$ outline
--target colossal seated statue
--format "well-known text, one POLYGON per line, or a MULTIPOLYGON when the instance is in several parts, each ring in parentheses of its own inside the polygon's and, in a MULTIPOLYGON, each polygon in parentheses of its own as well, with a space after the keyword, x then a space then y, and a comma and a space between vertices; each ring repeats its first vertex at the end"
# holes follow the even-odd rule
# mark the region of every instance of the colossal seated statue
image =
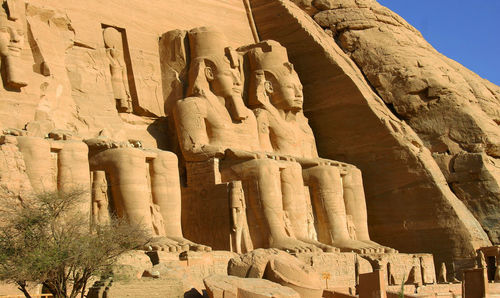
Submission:
MULTIPOLYGON (((260 142, 265 151, 293 157, 300 165, 298 170, 303 172, 292 174, 297 176, 301 174, 304 182, 309 188, 317 222, 318 237, 321 242, 329 244, 344 250, 363 251, 395 251, 390 248, 382 246, 370 240, 367 223, 367 214, 361 172, 356 166, 319 158, 316 147, 313 133, 302 111, 303 99, 302 86, 292 64, 288 61, 286 49, 274 41, 265 41, 258 44, 247 47, 251 73, 250 77, 249 104, 253 106, 257 118, 260 142)), ((302 209, 291 207, 286 210, 300 227, 297 228, 305 233, 306 222, 302 219, 300 213, 302 209)), ((301 198, 287 204, 299 204, 301 198)), ((303 193, 296 196, 303 197, 303 193)))
MULTIPOLYGON (((127 219, 130 223, 144 226, 153 238, 151 245, 152 249, 176 252, 185 250, 210 251, 209 247, 193 243, 183 237, 181 225, 181 200, 177 156, 170 152, 154 149, 149 150, 135 147, 125 142, 114 142, 104 137, 85 140, 90 149, 89 160, 90 168, 93 173, 93 193, 99 197, 93 197, 93 205, 97 208, 107 208, 105 195, 109 192, 102 190, 103 185, 109 185, 113 205, 117 216, 127 219)), ((105 210, 93 210, 94 219, 106 221, 105 210)))
POLYGON ((288 232, 283 205, 283 194, 287 192, 287 185, 295 186, 297 182, 289 179, 289 175, 282 175, 283 163, 266 155, 260 146, 255 115, 244 104, 242 97, 243 87, 238 69, 240 65, 239 54, 227 47, 224 36, 215 30, 202 27, 189 31, 190 59, 188 97, 178 101, 174 109, 174 114, 180 146, 186 163, 193 163, 219 158, 219 169, 223 182, 241 181, 254 184, 257 196, 249 196, 246 209, 258 214, 255 219, 259 222, 259 234, 266 238, 266 246, 294 252, 319 251, 320 249, 333 251, 334 248, 312 240, 308 243, 299 240, 288 232))

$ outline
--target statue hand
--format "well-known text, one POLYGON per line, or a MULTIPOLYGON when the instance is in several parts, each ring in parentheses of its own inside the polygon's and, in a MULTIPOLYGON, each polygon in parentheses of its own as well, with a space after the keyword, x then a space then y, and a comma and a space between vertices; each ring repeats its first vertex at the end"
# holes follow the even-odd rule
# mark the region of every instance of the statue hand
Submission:
POLYGON ((258 157, 257 153, 252 152, 248 151, 235 149, 229 149, 226 149, 224 153, 225 157, 225 158, 234 159, 246 160, 253 159, 257 159, 258 157))
POLYGON ((311 158, 297 157, 296 160, 299 163, 303 166, 307 167, 311 167, 320 165, 320 160, 316 158, 311 158))
POLYGON ((266 153, 267 158, 277 160, 293 162, 296 162, 296 159, 293 157, 288 155, 284 155, 273 153, 266 153))

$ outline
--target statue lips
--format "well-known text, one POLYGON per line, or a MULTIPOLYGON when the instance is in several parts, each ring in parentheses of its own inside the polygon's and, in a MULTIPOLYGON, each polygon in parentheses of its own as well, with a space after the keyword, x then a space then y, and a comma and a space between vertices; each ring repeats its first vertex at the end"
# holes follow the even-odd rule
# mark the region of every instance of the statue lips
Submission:
POLYGON ((10 53, 14 55, 12 56, 19 56, 21 52, 22 48, 18 46, 9 45, 8 48, 10 53))

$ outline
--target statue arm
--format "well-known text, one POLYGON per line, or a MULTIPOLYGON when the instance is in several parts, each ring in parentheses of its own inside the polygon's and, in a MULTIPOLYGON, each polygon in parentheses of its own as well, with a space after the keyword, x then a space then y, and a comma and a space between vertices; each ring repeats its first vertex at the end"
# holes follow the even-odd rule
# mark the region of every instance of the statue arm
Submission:
POLYGON ((262 150, 266 152, 272 152, 274 151, 271 143, 270 134, 270 124, 268 116, 266 111, 261 109, 255 109, 254 112, 255 113, 258 127, 258 130, 259 140, 262 150))
POLYGON ((202 161, 214 157, 223 157, 226 148, 210 145, 210 143, 205 122, 206 116, 206 111, 204 107, 204 102, 199 102, 203 99, 191 98, 193 99, 188 98, 177 102, 174 112, 175 121, 181 147, 184 157, 188 161, 202 161))
POLYGON ((130 99, 129 85, 127 72, 127 68, 125 63, 121 63, 121 61, 119 62, 122 67, 121 66, 121 71, 122 79, 126 94, 130 99))
POLYGON ((232 217, 233 225, 232 230, 235 231, 237 230, 238 226, 238 221, 237 223, 238 219, 237 212, 235 207, 231 208, 232 210, 232 217))
POLYGON ((108 47, 106 50, 106 55, 110 63, 111 65, 113 60, 113 59, 111 55, 110 50, 108 47))

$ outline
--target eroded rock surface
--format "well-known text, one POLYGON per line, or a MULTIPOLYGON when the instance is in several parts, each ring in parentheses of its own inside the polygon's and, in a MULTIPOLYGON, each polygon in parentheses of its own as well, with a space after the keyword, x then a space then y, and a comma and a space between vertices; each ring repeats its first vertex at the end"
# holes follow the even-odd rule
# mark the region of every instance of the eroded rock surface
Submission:
POLYGON ((303 11, 288 0, 257 0, 252 2, 253 14, 261 39, 273 39, 285 46, 304 87, 304 111, 315 134, 320 156, 357 165, 363 173, 370 230, 370 234, 375 241, 405 252, 432 251, 437 260, 451 261, 460 256, 473 256, 475 248, 490 243, 484 231, 468 209, 453 193, 429 150, 406 122, 399 120, 368 84, 359 68, 332 39, 332 31, 329 35, 303 11), (441 239, 447 239, 441 246, 441 239), (275 17, 279 12, 280 18, 275 17))
POLYGON ((282 286, 276 283, 267 280, 255 278, 241 278, 233 276, 217 275, 212 275, 212 276, 205 278, 204 281, 208 294, 210 298, 239 297, 257 298, 264 297, 289 298, 300 298, 301 296, 296 292, 290 288, 282 286))
POLYGON ((319 274, 309 265, 295 257, 285 252, 275 249, 257 249, 249 253, 231 259, 228 265, 228 274, 232 276, 236 276, 244 278, 263 278, 293 289, 303 297, 322 297, 323 288, 319 274))
POLYGON ((466 204, 487 232, 494 244, 500 241, 498 233, 499 223, 491 219, 499 214, 500 206, 498 167, 495 160, 500 154, 500 131, 498 127, 500 112, 500 88, 475 74, 458 63, 437 52, 422 36, 417 30, 395 13, 373 0, 314 0, 306 9, 301 1, 294 1, 308 11, 313 8, 319 11, 312 16, 317 23, 331 34, 338 44, 359 67, 370 83, 387 105, 398 118, 405 121, 414 129, 435 158, 444 172, 451 172, 447 180, 455 194, 466 204), (477 159, 482 154, 481 162, 468 162, 468 169, 476 174, 465 175, 459 169, 455 170, 456 162, 460 163, 464 158, 470 160, 477 159))

